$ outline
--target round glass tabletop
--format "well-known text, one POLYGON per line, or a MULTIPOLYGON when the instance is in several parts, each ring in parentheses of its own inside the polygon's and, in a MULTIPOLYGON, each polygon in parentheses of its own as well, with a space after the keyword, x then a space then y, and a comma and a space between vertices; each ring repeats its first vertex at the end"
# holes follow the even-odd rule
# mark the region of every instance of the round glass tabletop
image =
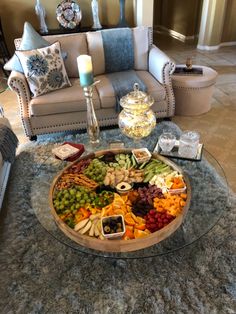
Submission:
MULTIPOLYGON (((49 190, 54 178, 67 164, 67 163, 54 158, 51 153, 52 145, 51 143, 44 154, 44 160, 38 166, 33 182, 31 190, 31 198, 32 206, 37 217, 42 226, 57 240, 66 245, 80 252, 108 258, 120 258, 124 259, 145 258, 166 254, 180 249, 193 243, 198 240, 208 232, 217 223, 224 211, 228 201, 228 188, 226 178, 223 169, 214 157, 204 148, 201 161, 192 161, 174 158, 169 158, 184 170, 190 181, 191 187, 191 201, 189 210, 182 224, 171 236, 155 245, 147 248, 131 252, 112 253, 99 251, 87 248, 80 245, 68 238, 57 226, 51 213, 49 205, 49 190)), ((107 148, 109 140, 118 140, 124 142, 126 148, 132 148, 132 141, 121 134, 119 129, 101 131, 101 145, 96 150, 107 148)), ((142 145, 153 151, 158 138, 159 132, 156 128, 148 138, 143 141, 142 145)), ((79 137, 79 143, 85 142, 86 136, 82 134, 79 137)))

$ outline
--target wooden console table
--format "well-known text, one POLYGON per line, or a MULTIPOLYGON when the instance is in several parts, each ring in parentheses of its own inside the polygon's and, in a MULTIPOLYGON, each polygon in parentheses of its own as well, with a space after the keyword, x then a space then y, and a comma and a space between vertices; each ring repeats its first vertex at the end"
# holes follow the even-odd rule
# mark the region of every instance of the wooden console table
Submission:
POLYGON ((67 29, 63 28, 51 29, 48 30, 48 33, 40 32, 39 30, 39 34, 42 35, 55 35, 64 34, 77 33, 84 32, 95 31, 105 29, 111 28, 113 27, 103 26, 102 25, 102 29, 94 29, 91 27, 78 27, 74 29, 67 29))

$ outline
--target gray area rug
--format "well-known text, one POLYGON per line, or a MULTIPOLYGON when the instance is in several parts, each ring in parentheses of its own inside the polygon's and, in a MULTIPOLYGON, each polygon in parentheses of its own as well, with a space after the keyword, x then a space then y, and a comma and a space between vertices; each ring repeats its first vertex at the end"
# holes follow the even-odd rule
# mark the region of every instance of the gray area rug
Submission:
MULTIPOLYGON (((43 157, 45 150, 51 150, 55 143, 65 140, 75 140, 75 136, 69 135, 63 138, 61 134, 53 136, 41 136, 36 143, 32 143, 22 148, 13 166, 2 210, 0 216, 0 313, 133 313, 236 313, 236 288, 235 273, 236 231, 235 227, 236 213, 236 197, 231 192, 229 202, 224 215, 213 229, 198 242, 180 251, 159 257, 137 260, 121 260, 107 259, 77 252, 55 240, 42 228, 35 215, 31 205, 31 187, 38 166, 44 162, 43 157)), ((173 129, 178 133, 179 129, 171 123, 164 123, 164 127, 173 129)))

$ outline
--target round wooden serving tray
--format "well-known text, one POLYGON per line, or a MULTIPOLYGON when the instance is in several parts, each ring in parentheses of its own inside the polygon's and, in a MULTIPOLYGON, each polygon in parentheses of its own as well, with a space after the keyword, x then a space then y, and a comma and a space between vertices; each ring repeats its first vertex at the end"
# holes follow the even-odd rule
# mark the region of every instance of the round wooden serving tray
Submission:
POLYGON ((183 208, 181 214, 176 217, 173 221, 166 226, 159 230, 143 238, 128 240, 111 240, 107 239, 103 240, 88 236, 89 235, 82 235, 71 228, 59 218, 53 205, 53 198, 55 187, 57 183, 64 171, 68 169, 73 165, 78 162, 78 160, 93 158, 101 156, 111 151, 116 154, 123 153, 131 153, 131 149, 114 149, 112 150, 108 150, 98 151, 94 153, 84 156, 80 158, 63 169, 54 179, 51 185, 49 195, 49 201, 52 214, 58 226, 65 235, 77 243, 82 246, 101 251, 106 252, 129 252, 138 250, 146 248, 156 244, 162 241, 168 237, 177 230, 182 223, 185 216, 188 210, 190 205, 191 193, 190 183, 188 177, 183 173, 182 169, 173 162, 166 158, 156 153, 152 154, 152 158, 158 159, 162 161, 183 175, 186 186, 187 197, 186 204, 183 208))

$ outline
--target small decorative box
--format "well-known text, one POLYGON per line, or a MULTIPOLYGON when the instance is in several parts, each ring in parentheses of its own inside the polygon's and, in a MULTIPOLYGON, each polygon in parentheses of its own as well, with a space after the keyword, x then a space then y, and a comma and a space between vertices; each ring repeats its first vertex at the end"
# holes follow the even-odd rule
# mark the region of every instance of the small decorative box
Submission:
POLYGON ((57 158, 62 159, 60 160, 72 161, 80 157, 84 151, 84 147, 82 144, 78 144, 67 142, 64 143, 64 144, 60 146, 53 149, 52 152, 56 157, 57 158))

